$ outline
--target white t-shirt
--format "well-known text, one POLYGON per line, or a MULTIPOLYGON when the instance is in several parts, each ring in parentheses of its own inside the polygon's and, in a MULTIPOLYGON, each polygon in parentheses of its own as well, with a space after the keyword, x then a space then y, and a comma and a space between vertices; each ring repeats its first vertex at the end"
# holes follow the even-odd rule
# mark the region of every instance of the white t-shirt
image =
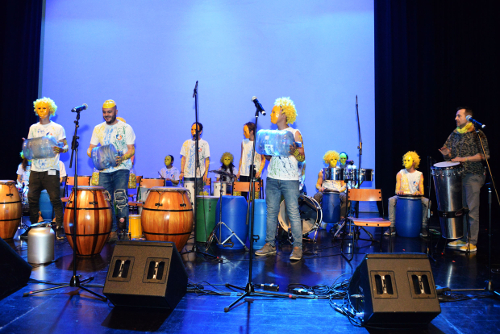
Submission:
MULTIPOLYGON (((112 144, 119 153, 120 151, 123 156, 128 150, 127 145, 134 145, 136 137, 135 133, 130 125, 117 119, 117 123, 113 125, 109 125, 105 122, 98 124, 93 131, 90 144, 97 146, 99 144, 102 146, 112 144)), ((132 162, 130 158, 122 162, 118 167, 111 167, 100 171, 100 172, 109 173, 118 170, 130 170, 132 167, 132 162)))
POLYGON ((60 178, 64 177, 68 174, 66 172, 64 163, 61 161, 59 161, 59 166, 60 178))
POLYGON ((175 166, 173 166, 169 169, 165 167, 164 167, 160 170, 160 174, 162 178, 166 179, 168 178, 174 181, 178 181, 180 172, 179 171, 175 166))
MULTIPOLYGON (((61 141, 66 138, 65 132, 64 128, 60 125, 51 121, 47 124, 42 124, 38 123, 31 125, 29 130, 28 139, 37 138, 49 135, 55 137, 57 141, 61 141)), ((52 158, 42 159, 32 159, 32 164, 31 171, 42 172, 50 170, 59 170, 59 153, 52 158)))
POLYGON ((403 170, 400 170, 399 174, 401 174, 401 186, 400 190, 404 191, 405 194, 412 194, 419 190, 420 178, 423 174, 421 172, 416 170, 412 173, 410 173, 405 169, 401 169, 403 170))
MULTIPOLYGON (((250 139, 244 139, 242 142, 242 149, 243 147, 242 156, 242 161, 239 171, 240 169, 240 175, 245 176, 250 176, 250 167, 252 158, 253 148, 254 142, 249 140, 250 139)), ((256 152, 254 162, 255 168, 256 173, 260 170, 261 160, 261 155, 257 153, 256 152)))
MULTIPOLYGON (((196 175, 194 174, 195 166, 195 142, 192 138, 184 142, 180 152, 180 154, 186 158, 184 169, 184 177, 192 178, 196 175)), ((202 177, 205 172, 205 160, 210 157, 209 143, 202 139, 199 139, 199 145, 198 149, 199 153, 198 155, 199 159, 199 170, 197 173, 197 177, 202 177)))
MULTIPOLYGON (((268 177, 275 179, 282 180, 299 180, 298 162, 293 155, 286 156, 288 157, 274 156, 272 157, 268 168, 268 177)), ((292 132, 295 139, 295 134, 299 130, 289 127, 283 130, 292 132)))
POLYGON ((20 163, 17 170, 17 174, 20 175, 21 175, 21 183, 27 184, 29 183, 29 179, 31 167, 30 165, 27 165, 25 171, 22 167, 22 163, 20 163))

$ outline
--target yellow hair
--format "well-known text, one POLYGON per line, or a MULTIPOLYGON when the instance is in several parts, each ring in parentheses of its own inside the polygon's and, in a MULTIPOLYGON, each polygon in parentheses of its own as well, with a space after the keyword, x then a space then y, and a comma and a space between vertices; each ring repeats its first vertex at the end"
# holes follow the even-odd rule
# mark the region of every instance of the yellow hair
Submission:
POLYGON ((49 112, 51 117, 56 115, 57 106, 53 100, 49 98, 45 97, 44 98, 38 99, 35 101, 33 103, 35 111, 36 114, 37 103, 38 104, 43 102, 48 103, 49 107, 49 112))
POLYGON ((403 157, 403 167, 404 165, 404 160, 406 156, 410 156, 413 160, 415 165, 415 169, 417 169, 419 166, 421 160, 420 159, 419 155, 414 151, 408 151, 403 157))
POLYGON ((295 121, 297 116, 297 112, 294 104, 292 100, 288 97, 282 97, 276 99, 274 105, 276 106, 280 106, 282 110, 282 111, 287 117, 287 124, 293 124, 295 121))
POLYGON ((329 165, 329 162, 334 159, 337 160, 339 160, 340 156, 339 153, 333 150, 328 150, 323 157, 325 164, 329 165))
POLYGON ((231 164, 234 160, 234 156, 229 152, 224 152, 221 157, 220 160, 220 161, 222 164, 225 157, 230 157, 231 161, 231 164))

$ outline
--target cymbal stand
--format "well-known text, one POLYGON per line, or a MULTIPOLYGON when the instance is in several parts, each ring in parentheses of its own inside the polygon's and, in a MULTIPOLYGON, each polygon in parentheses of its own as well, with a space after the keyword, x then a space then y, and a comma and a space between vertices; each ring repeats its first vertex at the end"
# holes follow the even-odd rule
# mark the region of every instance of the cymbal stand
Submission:
MULTIPOLYGON (((74 181, 73 191, 74 195, 73 226, 70 225, 70 230, 72 227, 73 251, 73 276, 68 284, 53 283, 49 282, 43 282, 46 284, 53 284, 58 286, 50 288, 31 291, 23 294, 24 297, 47 291, 54 290, 66 287, 74 287, 89 292, 103 301, 107 301, 106 297, 96 293, 87 288, 84 284, 92 281, 95 277, 90 277, 82 279, 81 275, 77 275, 77 266, 78 258, 76 254, 77 243, 76 238, 78 229, 77 228, 77 217, 78 185, 78 145, 79 147, 77 132, 79 126, 80 112, 78 109, 75 122, 75 128, 74 135, 72 139, 72 151, 69 168, 72 169, 73 157, 75 157, 74 181)), ((103 288, 103 285, 92 285, 92 287, 98 287, 103 288)))

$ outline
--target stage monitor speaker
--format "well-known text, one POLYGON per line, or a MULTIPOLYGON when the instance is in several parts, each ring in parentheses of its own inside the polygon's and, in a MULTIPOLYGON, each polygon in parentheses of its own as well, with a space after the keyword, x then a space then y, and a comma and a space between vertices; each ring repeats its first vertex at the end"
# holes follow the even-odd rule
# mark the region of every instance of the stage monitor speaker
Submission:
POLYGON ((400 327, 414 327, 426 325, 441 312, 429 260, 425 254, 415 253, 385 253, 383 254, 367 254, 363 260, 356 269, 351 279, 348 291, 348 298, 356 313, 362 312, 361 322, 363 326, 389 328, 400 327))
POLYGON ((27 284, 31 274, 32 267, 24 260, 0 237, 0 299, 1 299, 27 284))
POLYGON ((104 295, 116 306, 140 307, 174 309, 186 292, 188 279, 187 273, 174 243, 170 242, 146 241, 119 241, 115 246, 103 291, 104 295))

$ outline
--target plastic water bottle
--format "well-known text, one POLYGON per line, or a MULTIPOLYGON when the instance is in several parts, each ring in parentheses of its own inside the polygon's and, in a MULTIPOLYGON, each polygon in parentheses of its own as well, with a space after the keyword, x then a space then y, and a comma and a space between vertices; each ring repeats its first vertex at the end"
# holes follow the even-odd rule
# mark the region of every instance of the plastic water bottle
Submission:
POLYGON ((91 155, 95 169, 102 170, 112 167, 116 167, 116 158, 118 155, 116 148, 111 144, 106 145, 93 148, 91 155))
POLYGON ((290 156, 290 146, 295 142, 292 132, 284 130, 258 130, 256 138, 256 152, 260 154, 275 156, 290 156))
POLYGON ((29 160, 34 159, 44 159, 56 157, 56 153, 52 150, 54 146, 63 147, 64 143, 57 141, 55 137, 50 135, 46 136, 24 140, 23 144, 22 149, 24 157, 29 160))

